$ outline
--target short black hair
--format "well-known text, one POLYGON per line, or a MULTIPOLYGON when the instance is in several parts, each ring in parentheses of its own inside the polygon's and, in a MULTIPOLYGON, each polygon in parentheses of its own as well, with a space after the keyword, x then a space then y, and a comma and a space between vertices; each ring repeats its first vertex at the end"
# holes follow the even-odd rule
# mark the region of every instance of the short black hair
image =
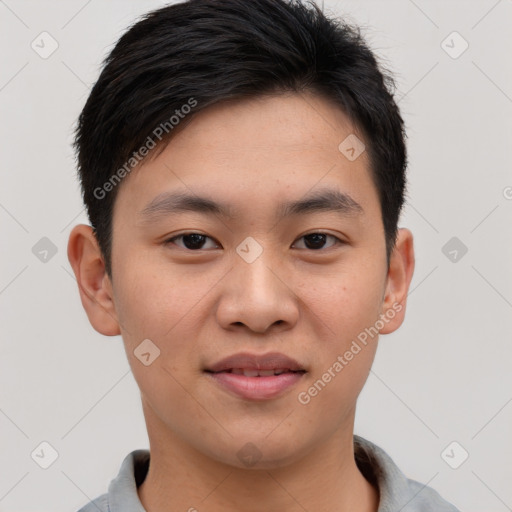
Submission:
POLYGON ((102 253, 108 275, 112 275, 111 260, 113 207, 121 180, 142 157, 150 139, 160 147, 169 141, 184 114, 189 119, 204 108, 225 100, 250 98, 268 94, 309 91, 335 102, 361 132, 368 152, 372 176, 379 194, 388 260, 396 239, 398 222, 405 195, 406 146, 404 124, 393 96, 394 84, 391 75, 382 69, 361 35, 361 30, 337 18, 329 18, 313 1, 286 0, 190 0, 169 5, 148 13, 124 33, 103 63, 103 69, 78 119, 74 143, 82 192, 90 222, 102 253))

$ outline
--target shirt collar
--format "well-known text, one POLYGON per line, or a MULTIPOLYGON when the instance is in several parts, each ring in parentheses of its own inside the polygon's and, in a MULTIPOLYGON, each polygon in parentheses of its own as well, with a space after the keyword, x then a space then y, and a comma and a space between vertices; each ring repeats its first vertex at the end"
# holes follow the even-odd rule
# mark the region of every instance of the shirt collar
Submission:
MULTIPOLYGON (((439 511, 452 511, 457 512, 455 508, 446 502, 432 489, 406 478, 386 452, 371 442, 359 436, 354 435, 354 450, 356 462, 360 470, 367 480, 378 489, 380 495, 378 512, 385 512, 425 510, 421 504, 430 503, 439 511)), ((123 461, 118 476, 111 481, 108 491, 109 512, 146 512, 139 499, 137 489, 145 479, 149 468, 150 454, 149 450, 138 449, 128 454, 123 461)))

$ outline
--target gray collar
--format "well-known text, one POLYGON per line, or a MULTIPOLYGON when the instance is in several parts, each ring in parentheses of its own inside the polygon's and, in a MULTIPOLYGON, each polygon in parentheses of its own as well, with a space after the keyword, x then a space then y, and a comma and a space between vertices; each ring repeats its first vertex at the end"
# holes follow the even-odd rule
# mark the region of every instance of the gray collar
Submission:
MULTIPOLYGON (((440 497, 436 491, 429 487, 407 478, 400 470, 385 451, 362 437, 354 436, 355 457, 357 465, 368 481, 378 488, 380 496, 378 512, 458 512, 458 510, 440 497)), ((148 450, 139 449, 128 454, 123 461, 118 476, 110 482, 107 494, 103 495, 78 512, 146 512, 138 497, 137 488, 145 479, 150 464, 150 454, 148 450)))

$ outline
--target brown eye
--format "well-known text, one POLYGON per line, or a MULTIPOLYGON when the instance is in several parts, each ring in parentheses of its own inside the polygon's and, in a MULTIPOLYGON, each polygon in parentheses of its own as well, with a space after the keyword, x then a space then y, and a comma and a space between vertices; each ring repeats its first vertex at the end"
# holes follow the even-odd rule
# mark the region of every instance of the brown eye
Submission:
MULTIPOLYGON (((212 238, 206 235, 199 233, 187 233, 175 236, 169 239, 164 242, 165 245, 170 244, 176 245, 181 248, 194 251, 195 250, 200 250, 207 249, 213 247, 205 247, 205 243, 208 239, 213 240, 212 238), (176 240, 181 240, 183 245, 175 243, 176 240)), ((213 248, 218 247, 215 243, 213 248)))
POLYGON ((334 240, 334 242, 326 248, 332 247, 337 244, 343 242, 335 236, 325 233, 315 232, 317 233, 312 233, 302 236, 301 239, 304 239, 305 243, 304 244, 306 249, 314 250, 325 249, 326 240, 330 238, 334 240))

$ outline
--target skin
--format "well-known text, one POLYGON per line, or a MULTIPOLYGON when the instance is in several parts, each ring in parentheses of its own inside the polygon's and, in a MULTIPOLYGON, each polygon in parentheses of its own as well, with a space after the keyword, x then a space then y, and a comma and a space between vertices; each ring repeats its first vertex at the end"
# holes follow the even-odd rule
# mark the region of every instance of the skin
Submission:
POLYGON ((350 133, 359 134, 339 108, 319 96, 293 93, 214 105, 198 113, 185 128, 179 131, 161 153, 155 153, 124 179, 116 200, 113 220, 112 279, 105 272, 104 263, 90 226, 76 225, 69 238, 68 255, 78 282, 82 303, 95 330, 108 336, 121 334, 132 371, 139 386, 150 443, 151 463, 147 478, 138 490, 141 502, 148 512, 188 510, 229 511, 377 511, 378 493, 359 472, 353 457, 353 430, 356 401, 370 371, 377 346, 377 335, 306 405, 299 402, 298 394, 309 389, 350 347, 359 334, 393 308, 395 313, 380 330, 380 335, 395 331, 403 322, 407 293, 415 266, 411 231, 401 228, 388 266, 386 259, 385 238, 377 190, 371 176, 366 152, 351 162, 337 148, 350 133), (277 351, 296 359, 307 371, 298 384, 273 400, 248 401, 226 392, 202 371, 205 367, 227 356, 242 351, 260 354, 277 351), (229 203, 237 214, 231 221, 210 213, 184 212, 145 222, 139 213, 158 194, 177 189, 229 203), (300 199, 308 192, 324 186, 349 194, 363 209, 361 214, 343 215, 333 212, 315 212, 277 220, 274 212, 279 201, 300 199), (249 235, 259 243, 264 252, 251 264, 240 257, 235 248, 249 235), (160 356, 146 367, 133 352, 147 338, 160 348, 160 356), (185 239, 165 240, 190 231, 206 234, 203 250, 189 249, 185 239), (249 442, 257 447, 260 460, 249 468, 236 454, 249 442), (304 235, 321 232, 333 235, 309 249, 304 235))

